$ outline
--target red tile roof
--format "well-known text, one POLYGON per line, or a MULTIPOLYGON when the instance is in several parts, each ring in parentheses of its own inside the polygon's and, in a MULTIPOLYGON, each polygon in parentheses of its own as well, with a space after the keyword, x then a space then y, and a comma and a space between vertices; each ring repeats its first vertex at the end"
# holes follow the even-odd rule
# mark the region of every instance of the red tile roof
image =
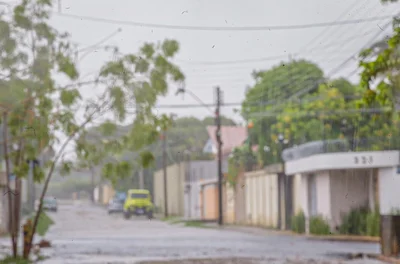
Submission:
MULTIPOLYGON (((236 147, 240 147, 247 138, 247 129, 246 127, 234 126, 221 126, 221 138, 223 143, 222 148, 222 155, 226 155, 231 153, 230 152, 236 147)), ((216 135, 216 126, 207 126, 207 131, 209 136, 212 141, 213 145, 217 146, 216 135)))

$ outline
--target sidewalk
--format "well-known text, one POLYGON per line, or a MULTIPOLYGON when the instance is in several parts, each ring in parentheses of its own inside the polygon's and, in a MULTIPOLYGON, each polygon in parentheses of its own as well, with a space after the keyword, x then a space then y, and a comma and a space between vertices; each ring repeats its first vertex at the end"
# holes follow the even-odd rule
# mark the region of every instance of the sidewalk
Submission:
POLYGON ((259 227, 253 226, 231 225, 225 225, 220 227, 215 223, 205 223, 205 225, 214 228, 229 230, 247 233, 251 234, 268 235, 279 235, 294 236, 305 237, 309 239, 317 240, 334 241, 349 241, 358 242, 379 243, 381 238, 377 237, 364 236, 344 235, 334 235, 336 234, 328 235, 314 235, 300 234, 287 230, 282 230, 270 229, 259 227))

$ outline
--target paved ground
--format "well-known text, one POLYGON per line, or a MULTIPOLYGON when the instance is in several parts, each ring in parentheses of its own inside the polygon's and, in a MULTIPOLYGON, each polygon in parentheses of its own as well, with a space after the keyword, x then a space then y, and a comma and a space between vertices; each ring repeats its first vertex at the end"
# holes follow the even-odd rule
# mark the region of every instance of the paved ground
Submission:
MULTIPOLYGON (((160 221, 143 218, 124 220, 121 215, 108 215, 105 209, 84 204, 76 205, 61 205, 58 212, 51 214, 56 223, 45 237, 52 241, 53 247, 45 251, 51 258, 43 262, 47 264, 66 263, 136 263, 147 260, 151 263, 165 263, 165 260, 190 259, 203 258, 201 262, 197 261, 169 262, 167 263, 211 263, 215 264, 238 263, 269 263, 274 264, 297 263, 381 263, 370 260, 347 261, 339 260, 338 253, 379 253, 379 248, 377 244, 365 243, 357 243, 313 241, 300 237, 282 236, 274 234, 251 234, 229 230, 222 230, 184 227, 176 225, 171 225, 160 221), (216 258, 231 258, 231 261, 216 262, 209 260, 216 258), (164 262, 153 262, 156 260, 164 260, 164 262), (252 262, 246 258, 253 258, 252 262)), ((0 240, 4 244, 6 240, 0 240)))

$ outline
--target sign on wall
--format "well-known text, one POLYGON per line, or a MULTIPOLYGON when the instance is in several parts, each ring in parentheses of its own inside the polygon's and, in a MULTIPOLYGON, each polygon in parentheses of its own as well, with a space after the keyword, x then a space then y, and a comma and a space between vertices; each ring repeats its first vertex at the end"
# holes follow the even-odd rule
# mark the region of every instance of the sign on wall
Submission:
POLYGON ((360 155, 356 155, 355 157, 354 155, 354 164, 373 164, 373 156, 369 155, 371 156, 360 155))

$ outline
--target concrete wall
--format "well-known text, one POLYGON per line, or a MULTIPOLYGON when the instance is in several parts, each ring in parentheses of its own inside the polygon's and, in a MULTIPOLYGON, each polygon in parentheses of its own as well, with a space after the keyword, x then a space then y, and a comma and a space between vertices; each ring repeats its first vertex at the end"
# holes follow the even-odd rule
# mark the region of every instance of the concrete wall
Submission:
POLYGON ((298 173, 312 173, 316 171, 347 169, 366 169, 390 167, 394 167, 399 165, 400 153, 399 151, 370 151, 366 152, 352 152, 330 153, 320 154, 296 160, 289 161, 285 163, 285 170, 288 175, 292 175, 298 173))
POLYGON ((185 218, 190 219, 201 219, 200 195, 200 183, 198 182, 193 182, 191 183, 186 183, 186 186, 190 186, 190 189, 185 192, 184 199, 185 212, 184 213, 185 218))
POLYGON ((214 220, 218 219, 219 208, 218 203, 218 189, 216 184, 210 184, 203 186, 202 196, 203 200, 203 219, 206 220, 214 220))
POLYGON ((243 172, 239 172, 236 183, 235 189, 235 193, 234 198, 235 198, 234 202, 235 206, 235 223, 238 224, 245 224, 246 222, 246 213, 245 192, 245 179, 244 174, 243 172))
POLYGON ((330 171, 330 189, 331 211, 331 224, 334 229, 341 224, 343 216, 350 212, 353 209, 363 206, 369 207, 370 199, 370 177, 372 170, 337 170, 333 171, 330 171))
POLYGON ((217 162, 213 160, 209 161, 193 161, 185 163, 186 168, 190 173, 189 177, 191 177, 185 181, 187 181, 194 182, 204 180, 216 180, 218 177, 217 162))
POLYGON ((400 209, 400 174, 397 173, 397 167, 393 167, 391 168, 381 168, 378 170, 379 180, 379 199, 380 211, 381 215, 390 215, 393 210, 400 209))
POLYGON ((235 193, 234 188, 227 183, 224 188, 224 209, 223 207, 224 215, 224 223, 230 224, 234 224, 235 222, 235 193))
POLYGON ((107 205, 112 198, 114 196, 115 192, 112 186, 107 184, 101 186, 102 192, 102 199, 101 203, 104 205, 107 205))
MULTIPOLYGON (((184 162, 180 164, 171 165, 167 167, 167 189, 168 211, 169 216, 184 216, 184 191, 185 185, 184 181, 185 177, 185 169, 184 162)), ((153 184, 154 192, 154 202, 155 206, 161 208, 161 212, 165 212, 164 203, 164 181, 163 170, 160 170, 154 173, 154 180, 153 184)))
POLYGON ((292 177, 294 177, 293 182, 293 187, 292 191, 293 195, 293 214, 295 215, 299 213, 302 209, 301 203, 303 195, 302 190, 302 178, 301 174, 297 174, 292 177))
POLYGON ((363 206, 367 206, 372 207, 370 203, 374 194, 371 190, 376 187, 370 185, 372 170, 366 169, 364 170, 344 170, 322 171, 314 173, 315 178, 316 192, 315 197, 311 193, 311 179, 312 174, 304 174, 300 176, 298 181, 299 187, 297 196, 299 201, 296 209, 303 211, 308 220, 311 215, 312 204, 316 205, 316 215, 322 216, 329 224, 333 231, 341 224, 343 216, 348 213, 353 209, 363 206))
POLYGON ((246 223, 252 225, 271 227, 277 227, 278 221, 278 197, 277 174, 268 174, 264 169, 259 171, 245 173, 245 197, 246 223))

